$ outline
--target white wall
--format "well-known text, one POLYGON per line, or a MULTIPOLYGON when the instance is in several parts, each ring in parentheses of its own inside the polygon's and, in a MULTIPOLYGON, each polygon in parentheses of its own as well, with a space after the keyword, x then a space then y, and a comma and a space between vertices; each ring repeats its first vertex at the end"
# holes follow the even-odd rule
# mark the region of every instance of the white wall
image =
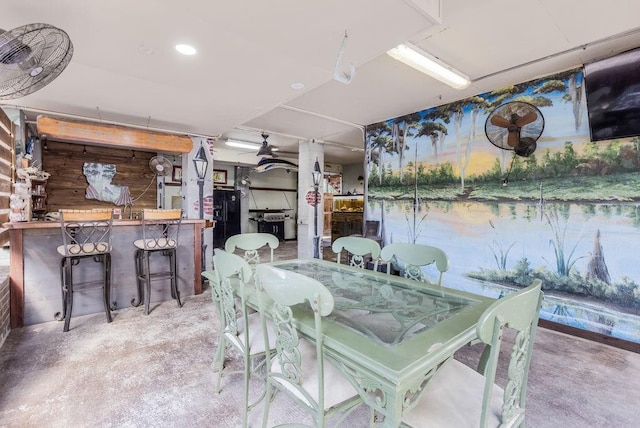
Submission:
POLYGON ((342 194, 347 194, 348 192, 360 194, 364 193, 364 185, 358 183, 357 178, 360 176, 364 177, 364 167, 362 163, 353 164, 343 165, 343 173, 342 190, 342 194))

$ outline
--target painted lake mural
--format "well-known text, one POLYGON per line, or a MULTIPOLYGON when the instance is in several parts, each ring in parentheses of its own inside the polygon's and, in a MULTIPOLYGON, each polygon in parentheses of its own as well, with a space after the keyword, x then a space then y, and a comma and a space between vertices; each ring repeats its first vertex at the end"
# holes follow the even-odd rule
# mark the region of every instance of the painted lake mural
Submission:
POLYGON ((383 243, 408 242, 437 246, 449 254, 450 268, 443 278, 446 286, 498 298, 530 283, 536 278, 542 279, 545 296, 540 318, 633 342, 640 343, 640 206, 640 138, 636 137, 595 143, 590 140, 582 70, 574 69, 368 126, 366 139, 367 173, 367 219, 381 221, 383 243), (516 156, 512 150, 504 150, 490 144, 483 129, 488 116, 496 107, 511 101, 523 101, 537 106, 544 118, 545 126, 534 153, 527 157, 516 156))

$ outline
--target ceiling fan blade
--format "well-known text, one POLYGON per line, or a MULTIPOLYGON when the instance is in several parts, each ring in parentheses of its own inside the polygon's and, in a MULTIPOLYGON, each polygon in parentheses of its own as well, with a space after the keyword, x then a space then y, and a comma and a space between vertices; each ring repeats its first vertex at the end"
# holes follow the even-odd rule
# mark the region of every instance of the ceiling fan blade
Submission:
POLYGON ((531 111, 518 119, 514 123, 520 128, 536 120, 538 116, 535 111, 531 111))
POLYGON ((495 115, 490 118, 490 121, 493 125, 506 128, 511 125, 511 124, 509 120, 497 115, 495 115))

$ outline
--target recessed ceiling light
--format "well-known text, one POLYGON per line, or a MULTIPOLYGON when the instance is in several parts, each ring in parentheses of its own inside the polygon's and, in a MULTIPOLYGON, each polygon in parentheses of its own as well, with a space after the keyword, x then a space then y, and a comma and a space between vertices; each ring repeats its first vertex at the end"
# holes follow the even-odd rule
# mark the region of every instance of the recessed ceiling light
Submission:
POLYGON ((197 51, 196 50, 193 46, 185 44, 179 44, 175 46, 175 47, 178 52, 185 55, 195 55, 197 51))
POLYGON ((151 47, 144 45, 146 44, 140 44, 138 47, 138 51, 143 54, 148 55, 153 55, 154 53, 153 47, 152 49, 151 47))
POLYGON ((302 83, 293 83, 290 85, 292 89, 296 90, 300 90, 304 88, 306 86, 302 83))

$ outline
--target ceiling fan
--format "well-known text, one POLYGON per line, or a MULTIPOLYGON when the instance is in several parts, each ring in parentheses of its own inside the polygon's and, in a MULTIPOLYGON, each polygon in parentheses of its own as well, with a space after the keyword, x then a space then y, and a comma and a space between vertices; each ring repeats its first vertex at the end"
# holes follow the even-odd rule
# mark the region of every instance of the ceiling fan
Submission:
POLYGON ((263 139, 262 145, 256 154, 256 156, 268 156, 275 157, 279 156, 273 152, 279 150, 274 146, 270 145, 267 140, 269 136, 268 134, 263 133, 261 135, 263 139))
POLYGON ((8 31, 0 30, 0 100, 5 100, 23 97, 44 87, 56 78, 64 70, 71 60, 74 50, 68 34, 64 31, 48 24, 36 23, 22 26, 8 31))

